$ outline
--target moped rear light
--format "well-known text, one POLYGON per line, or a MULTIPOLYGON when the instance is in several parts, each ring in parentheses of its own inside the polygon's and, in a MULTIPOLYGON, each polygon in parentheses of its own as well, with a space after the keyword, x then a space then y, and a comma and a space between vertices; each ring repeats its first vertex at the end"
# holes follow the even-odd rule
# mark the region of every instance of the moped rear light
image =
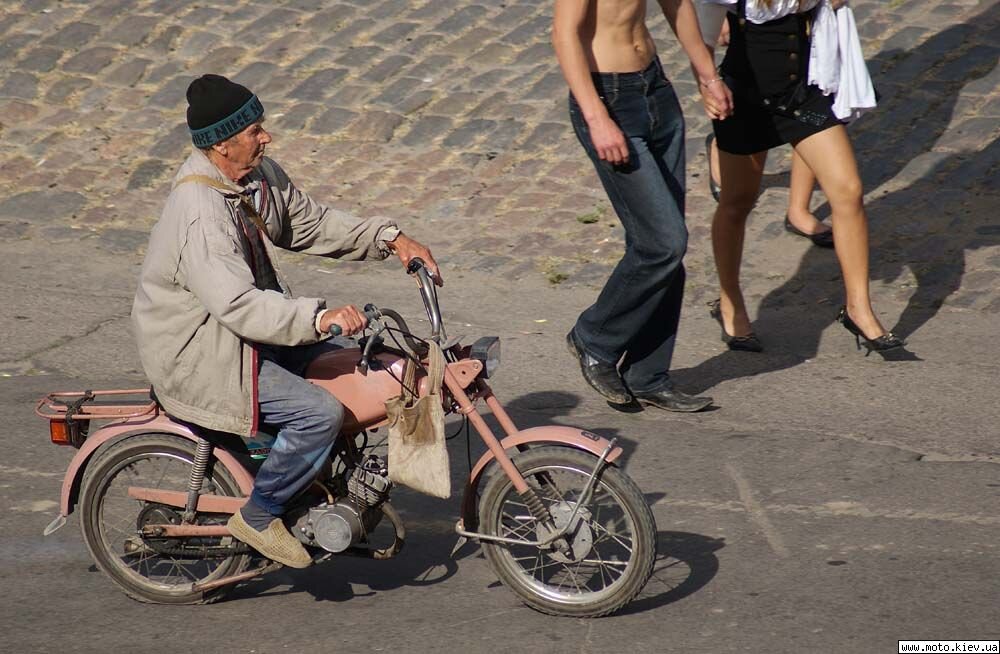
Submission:
POLYGON ((52 443, 59 445, 67 445, 78 448, 85 439, 89 425, 89 421, 71 420, 73 419, 50 419, 50 439, 52 443))

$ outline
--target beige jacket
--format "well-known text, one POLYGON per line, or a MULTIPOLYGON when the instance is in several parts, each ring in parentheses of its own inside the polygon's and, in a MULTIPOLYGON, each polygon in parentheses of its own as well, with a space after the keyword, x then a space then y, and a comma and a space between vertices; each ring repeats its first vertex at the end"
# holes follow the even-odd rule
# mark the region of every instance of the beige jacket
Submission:
POLYGON ((388 254, 376 245, 380 230, 393 224, 387 219, 362 219, 318 204, 294 186, 282 169, 269 158, 247 176, 245 188, 227 180, 200 150, 195 149, 179 170, 161 216, 153 228, 132 309, 132 321, 144 370, 165 410, 173 416, 212 429, 248 436, 256 429, 256 353, 249 343, 292 345, 309 344, 321 339, 314 326, 315 317, 326 302, 316 298, 293 298, 277 266, 274 246, 294 251, 345 259, 383 258, 388 254), (263 177, 267 184, 261 212, 270 239, 263 239, 283 293, 256 289, 237 218, 238 195, 198 182, 176 183, 192 175, 209 176, 241 192, 258 187, 263 177))

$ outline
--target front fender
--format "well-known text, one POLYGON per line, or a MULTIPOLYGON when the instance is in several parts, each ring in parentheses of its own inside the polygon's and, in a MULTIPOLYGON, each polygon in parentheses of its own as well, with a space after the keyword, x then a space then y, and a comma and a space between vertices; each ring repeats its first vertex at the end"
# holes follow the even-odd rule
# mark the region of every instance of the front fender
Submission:
MULTIPOLYGON (((161 414, 149 419, 132 419, 103 426, 88 437, 70 463, 63 481, 61 493, 60 512, 64 518, 73 512, 79 495, 82 478, 94 452, 104 445, 115 439, 122 439, 141 434, 164 433, 176 435, 194 442, 199 441, 199 436, 189 428, 161 414)), ((212 455, 232 473, 241 490, 248 496, 253 488, 253 477, 237 460, 233 455, 221 448, 215 447, 212 455)))
MULTIPOLYGON (((589 452, 599 458, 612 442, 591 432, 577 428, 553 425, 532 428, 516 432, 500 441, 501 446, 506 450, 511 450, 523 445, 538 444, 551 444, 571 447, 589 452)), ((464 492, 462 507, 462 516, 464 528, 470 532, 478 528, 477 502, 478 496, 478 487, 486 469, 496 458, 488 450, 478 461, 472 470, 464 492)), ((615 446, 607 456, 606 461, 612 463, 622 455, 622 448, 615 446)))

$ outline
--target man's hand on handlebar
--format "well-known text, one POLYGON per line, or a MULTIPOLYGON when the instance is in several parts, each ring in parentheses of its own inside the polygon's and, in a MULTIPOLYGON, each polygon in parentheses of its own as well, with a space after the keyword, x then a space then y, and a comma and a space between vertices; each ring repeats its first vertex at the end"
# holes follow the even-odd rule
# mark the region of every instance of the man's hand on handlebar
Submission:
POLYGON ((335 325, 340 329, 340 335, 347 336, 351 336, 360 332, 368 325, 368 319, 359 309, 352 305, 346 306, 329 309, 324 313, 320 320, 320 329, 323 333, 335 333, 335 329, 331 332, 331 328, 335 325))
POLYGON ((418 257, 424 261, 433 278, 434 281, 437 286, 443 286, 443 281, 437 264, 428 248, 401 232, 394 240, 388 243, 388 247, 398 256, 405 268, 407 267, 411 259, 418 257))

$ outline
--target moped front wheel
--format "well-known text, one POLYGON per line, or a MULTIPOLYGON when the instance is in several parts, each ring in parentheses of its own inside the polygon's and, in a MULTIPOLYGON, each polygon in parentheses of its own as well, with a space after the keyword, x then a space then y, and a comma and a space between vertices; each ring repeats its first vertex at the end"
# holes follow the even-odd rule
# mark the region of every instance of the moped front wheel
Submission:
MULTIPOLYGON (((183 509, 134 499, 127 494, 130 486, 186 492, 195 453, 195 444, 187 439, 167 434, 143 434, 123 439, 99 453, 88 467, 82 483, 80 507, 83 537, 98 567, 132 598, 144 602, 172 604, 201 604, 218 600, 229 586, 206 592, 193 590, 193 585, 236 574, 246 569, 250 558, 244 546, 230 536, 193 538, 157 538, 144 535, 142 527, 147 524, 179 523, 183 509)), ((214 461, 206 471, 202 492, 233 497, 240 496, 238 484, 223 466, 214 461)), ((225 514, 199 513, 194 521, 200 525, 224 525, 229 516, 225 514)))
POLYGON ((507 539, 504 543, 482 541, 486 558, 502 582, 530 607, 548 614, 578 617, 598 617, 620 610, 642 590, 652 573, 656 552, 656 528, 653 516, 640 490, 630 478, 614 466, 606 466, 599 474, 590 497, 581 504, 584 489, 598 459, 585 452, 559 447, 540 447, 515 456, 514 462, 549 514, 556 528, 569 527, 562 543, 557 547, 542 548, 535 544, 549 533, 505 474, 498 469, 484 490, 480 506, 480 527, 485 533, 507 539))

